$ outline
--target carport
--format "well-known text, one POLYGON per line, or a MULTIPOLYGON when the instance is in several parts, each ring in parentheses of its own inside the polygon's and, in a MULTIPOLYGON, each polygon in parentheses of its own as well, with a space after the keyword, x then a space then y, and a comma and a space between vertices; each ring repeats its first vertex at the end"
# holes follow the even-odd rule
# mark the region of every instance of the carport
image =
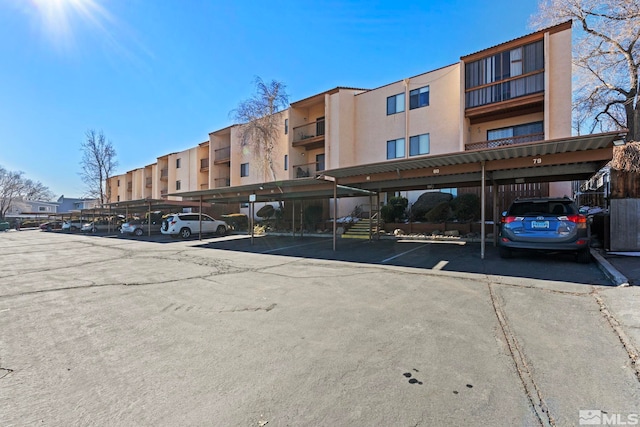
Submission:
MULTIPOLYGON (((285 200, 302 200, 312 198, 333 198, 337 201, 341 197, 368 195, 379 197, 380 192, 477 186, 481 187, 481 259, 485 253, 485 226, 486 220, 485 203, 487 183, 495 187, 502 184, 583 180, 587 179, 612 160, 613 146, 624 144, 625 132, 609 132, 605 133, 510 145, 444 154, 431 155, 413 159, 405 159, 327 170, 313 178, 303 178, 291 180, 179 193, 173 194, 187 200, 196 200, 214 203, 263 202, 285 200)), ((334 250, 336 237, 336 215, 334 202, 333 228, 334 250)), ((498 222, 497 209, 494 204, 494 222, 498 222)))
MULTIPOLYGON (((110 203, 105 206, 109 210, 102 209, 101 211, 106 212, 110 215, 124 215, 127 219, 131 213, 147 213, 150 219, 153 211, 167 211, 167 213, 174 212, 179 209, 199 207, 200 211, 205 207, 211 207, 211 204, 202 202, 171 200, 144 198, 136 200, 110 203)), ((149 226, 148 231, 148 235, 152 234, 149 226)), ((92 211, 90 209, 86 211, 92 211)))

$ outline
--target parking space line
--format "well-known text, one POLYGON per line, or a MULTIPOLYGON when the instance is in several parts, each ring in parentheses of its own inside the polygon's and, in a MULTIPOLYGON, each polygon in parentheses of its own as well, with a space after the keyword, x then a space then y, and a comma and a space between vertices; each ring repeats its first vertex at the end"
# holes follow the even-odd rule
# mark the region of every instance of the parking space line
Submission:
POLYGON ((393 256, 385 259, 381 261, 381 263, 385 263, 392 260, 397 258, 414 251, 420 249, 424 247, 425 246, 420 245, 420 246, 393 256))
POLYGON ((446 266, 449 262, 449 261, 440 260, 432 269, 433 270, 440 270, 446 266))
POLYGON ((322 240, 318 241, 304 244, 288 246, 286 247, 281 247, 272 249, 265 251, 259 253, 263 254, 293 248, 306 246, 321 243, 325 242, 322 240))

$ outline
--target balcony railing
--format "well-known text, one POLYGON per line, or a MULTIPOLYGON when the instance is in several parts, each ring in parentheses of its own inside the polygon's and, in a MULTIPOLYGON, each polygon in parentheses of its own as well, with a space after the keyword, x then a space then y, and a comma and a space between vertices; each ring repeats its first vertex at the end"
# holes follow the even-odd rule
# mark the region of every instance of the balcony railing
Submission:
POLYGON ((145 180, 145 184, 147 188, 153 187, 152 186, 152 178, 150 177, 146 177, 145 180))
POLYGON ((127 185, 127 191, 130 192, 132 191, 132 182, 128 182, 127 185))
POLYGON ((208 170, 209 168, 209 158, 205 158, 200 160, 200 170, 203 171, 208 170))
POLYGON ((168 178, 168 168, 162 168, 160 172, 160 179, 163 180, 167 180, 168 178))
POLYGON ((309 146, 321 146, 324 144, 325 126, 325 120, 323 119, 293 128, 293 146, 303 146, 310 148, 309 146))
POLYGON ((221 149, 216 149, 214 152, 214 161, 216 164, 221 163, 228 163, 230 160, 230 151, 231 147, 229 146, 230 147, 219 148, 221 149))
POLYGON ((167 197, 168 191, 167 189, 164 189, 160 191, 161 198, 162 197, 167 197))
POLYGON ((296 165, 293 165, 293 170, 294 178, 302 178, 311 177, 315 176, 317 172, 323 171, 325 167, 323 163, 318 162, 309 163, 296 165))
POLYGON ((543 70, 519 78, 515 78, 486 85, 476 89, 468 90, 466 94, 466 109, 504 101, 544 91, 544 74, 543 70))
POLYGON ((544 141, 544 133, 534 133, 536 134, 531 134, 493 140, 474 143, 468 144, 465 146, 465 150, 473 150, 491 148, 497 148, 497 147, 513 145, 538 141, 544 141))
POLYGON ((230 177, 224 177, 222 178, 215 178, 214 180, 214 184, 216 188, 225 187, 229 187, 230 185, 230 177))

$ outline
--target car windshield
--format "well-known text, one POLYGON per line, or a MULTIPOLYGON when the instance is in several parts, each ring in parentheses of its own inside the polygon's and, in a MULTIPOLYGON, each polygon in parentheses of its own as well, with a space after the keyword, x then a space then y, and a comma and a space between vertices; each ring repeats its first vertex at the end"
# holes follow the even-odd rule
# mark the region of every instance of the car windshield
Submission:
POLYGON ((509 215, 514 216, 541 215, 572 215, 577 213, 573 204, 569 202, 559 201, 543 201, 539 202, 535 201, 530 202, 514 203, 509 211, 509 215))

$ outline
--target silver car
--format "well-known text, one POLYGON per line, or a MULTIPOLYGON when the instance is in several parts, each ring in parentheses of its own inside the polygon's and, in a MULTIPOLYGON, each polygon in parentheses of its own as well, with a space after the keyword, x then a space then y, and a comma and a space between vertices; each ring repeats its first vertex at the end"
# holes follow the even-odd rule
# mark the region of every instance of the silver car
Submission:
POLYGON ((189 238, 192 234, 196 234, 201 231, 204 234, 212 234, 225 235, 229 227, 225 221, 215 219, 206 214, 190 213, 176 213, 167 216, 162 223, 161 233, 175 237, 189 238), (199 228, 202 223, 202 230, 199 228))
POLYGON ((138 220, 133 220, 123 223, 120 230, 122 234, 132 234, 136 236, 140 236, 145 235, 151 232, 151 234, 160 233, 162 224, 159 222, 153 222, 149 225, 148 221, 144 220, 136 219, 138 220))

